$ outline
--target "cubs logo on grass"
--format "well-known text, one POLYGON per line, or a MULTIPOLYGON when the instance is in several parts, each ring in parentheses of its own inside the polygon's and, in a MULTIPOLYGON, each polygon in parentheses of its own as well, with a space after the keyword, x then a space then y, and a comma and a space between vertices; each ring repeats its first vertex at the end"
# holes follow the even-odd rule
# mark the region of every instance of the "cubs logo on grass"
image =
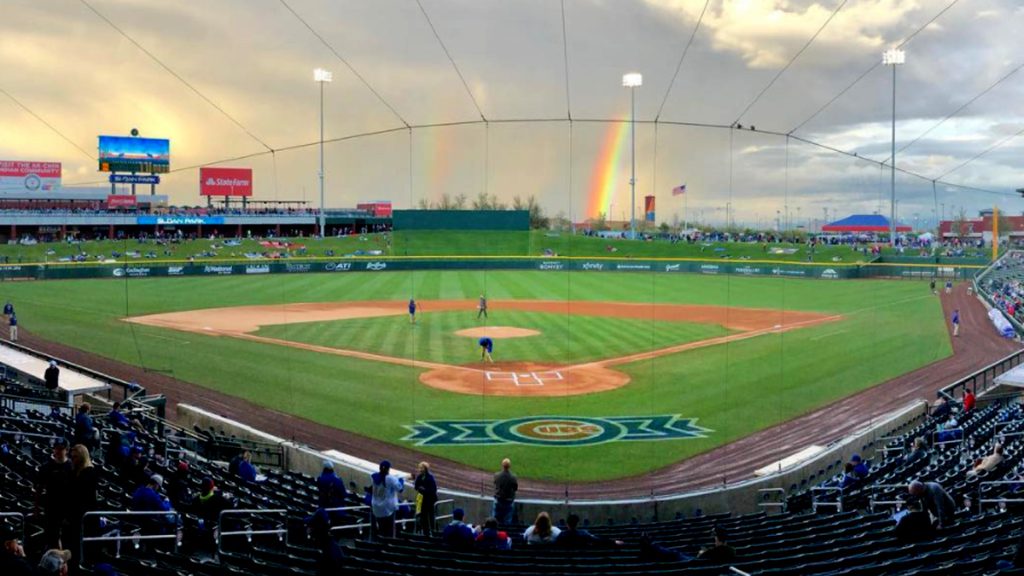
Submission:
POLYGON ((695 425, 695 418, 684 418, 679 415, 599 417, 540 416, 501 420, 442 420, 420 421, 407 427, 411 433, 403 439, 418 446, 451 446, 517 444, 539 446, 586 446, 618 441, 669 440, 706 437, 712 430, 695 425))

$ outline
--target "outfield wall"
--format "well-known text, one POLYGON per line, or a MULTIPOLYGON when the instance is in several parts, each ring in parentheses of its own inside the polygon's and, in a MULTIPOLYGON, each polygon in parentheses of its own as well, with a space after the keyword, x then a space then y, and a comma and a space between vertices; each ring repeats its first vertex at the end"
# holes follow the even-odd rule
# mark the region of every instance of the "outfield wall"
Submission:
POLYGON ((209 262, 205 263, 188 262, 74 263, 0 265, 0 280, 24 280, 193 276, 233 276, 304 273, 335 273, 440 270, 534 270, 545 271, 688 273, 710 275, 769 276, 830 279, 876 278, 939 279, 969 280, 985 266, 975 265, 871 263, 867 264, 809 263, 763 260, 659 259, 495 257, 451 257, 403 257, 340 259, 291 259, 284 261, 209 262))

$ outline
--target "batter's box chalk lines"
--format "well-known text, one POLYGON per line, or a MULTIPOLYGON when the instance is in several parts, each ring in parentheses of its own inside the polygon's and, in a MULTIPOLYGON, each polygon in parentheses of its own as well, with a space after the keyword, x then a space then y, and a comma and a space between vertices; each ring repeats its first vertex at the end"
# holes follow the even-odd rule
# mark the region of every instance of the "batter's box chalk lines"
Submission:
POLYGON ((487 371, 485 373, 488 381, 505 382, 512 382, 516 387, 544 386, 546 382, 552 382, 565 380, 559 371, 533 372, 495 372, 487 371))

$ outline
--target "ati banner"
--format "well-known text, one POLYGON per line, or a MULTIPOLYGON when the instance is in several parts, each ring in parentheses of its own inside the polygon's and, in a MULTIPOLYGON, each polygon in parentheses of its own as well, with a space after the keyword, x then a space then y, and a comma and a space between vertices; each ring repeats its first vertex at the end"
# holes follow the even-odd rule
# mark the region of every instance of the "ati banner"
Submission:
POLYGON ((200 169, 200 196, 232 196, 251 197, 253 192, 253 186, 252 169, 246 168, 204 167, 200 169))

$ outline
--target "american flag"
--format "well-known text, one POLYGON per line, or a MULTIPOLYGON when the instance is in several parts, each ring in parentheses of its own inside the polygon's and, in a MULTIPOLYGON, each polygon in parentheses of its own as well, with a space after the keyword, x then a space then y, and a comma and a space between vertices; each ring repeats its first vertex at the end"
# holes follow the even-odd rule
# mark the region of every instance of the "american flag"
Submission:
POLYGON ((675 196, 683 195, 686 191, 686 184, 682 184, 672 189, 672 195, 675 196))

